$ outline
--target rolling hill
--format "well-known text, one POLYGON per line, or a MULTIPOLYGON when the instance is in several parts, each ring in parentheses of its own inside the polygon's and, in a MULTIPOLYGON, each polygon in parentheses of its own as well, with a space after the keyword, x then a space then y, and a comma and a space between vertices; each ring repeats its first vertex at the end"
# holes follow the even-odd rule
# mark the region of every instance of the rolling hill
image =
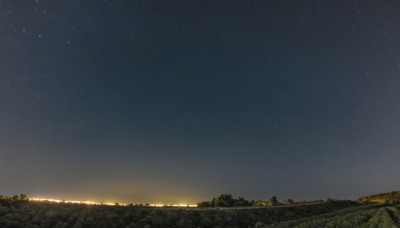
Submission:
POLYGON ((400 191, 392 191, 392 192, 376 194, 368 196, 360 197, 357 201, 361 203, 391 203, 395 202, 399 203, 400 201, 400 191))

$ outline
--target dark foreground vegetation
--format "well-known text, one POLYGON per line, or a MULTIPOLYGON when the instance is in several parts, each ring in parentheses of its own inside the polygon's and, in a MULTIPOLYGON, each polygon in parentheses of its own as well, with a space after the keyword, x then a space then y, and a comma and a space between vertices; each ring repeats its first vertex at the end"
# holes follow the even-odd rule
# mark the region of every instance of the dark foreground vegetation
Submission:
POLYGON ((160 208, 136 205, 120 206, 94 205, 30 201, 28 197, 22 194, 11 197, 0 196, 0 228, 17 228, 21 227, 34 228, 57 227, 55 228, 72 227, 104 228, 113 227, 129 228, 134 227, 181 227, 185 228, 196 227, 252 227, 257 228, 296 227, 300 228, 321 227, 400 227, 400 205, 396 200, 399 192, 391 192, 365 197, 358 201, 342 200, 333 200, 310 202, 303 204, 290 200, 280 203, 274 196, 267 202, 276 206, 256 206, 258 201, 248 201, 242 198, 235 199, 229 194, 222 195, 211 200, 202 202, 204 208, 188 208, 168 207, 160 208), (379 204, 373 202, 386 202, 379 204))
POLYGON ((270 228, 286 228, 293 227, 304 228, 335 227, 354 228, 358 227, 365 228, 393 228, 400 227, 400 204, 372 204, 364 206, 349 208, 315 216, 309 217, 286 221, 282 221, 277 224, 270 224, 266 225, 262 224, 257 227, 270 228))
POLYGON ((95 228, 122 227, 262 227, 269 224, 277 224, 282 221, 293 220, 336 211, 340 209, 354 207, 356 203, 349 201, 334 201, 312 205, 280 207, 269 207, 241 209, 218 209, 174 208, 162 208, 123 206, 90 205, 61 203, 39 202, 33 202, 25 200, 4 199, 0 201, 0 227, 23 227, 36 228, 55 227, 59 228, 64 227, 91 227, 95 228))

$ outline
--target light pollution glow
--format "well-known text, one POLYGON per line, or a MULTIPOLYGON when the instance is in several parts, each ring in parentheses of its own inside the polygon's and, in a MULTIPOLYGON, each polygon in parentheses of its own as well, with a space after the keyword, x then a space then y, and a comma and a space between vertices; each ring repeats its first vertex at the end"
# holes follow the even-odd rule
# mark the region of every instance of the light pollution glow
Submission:
MULTIPOLYGON (((66 200, 53 199, 41 198, 30 198, 30 201, 39 202, 43 202, 48 201, 46 202, 63 203, 81 204, 92 205, 104 205, 113 206, 117 205, 122 206, 127 206, 130 204, 120 203, 109 203, 111 202, 102 203, 91 201, 86 201, 66 200)), ((162 207, 166 206, 177 207, 197 207, 197 205, 193 204, 183 204, 185 203, 177 204, 164 204, 158 203, 156 204, 149 204, 150 207, 162 207)))

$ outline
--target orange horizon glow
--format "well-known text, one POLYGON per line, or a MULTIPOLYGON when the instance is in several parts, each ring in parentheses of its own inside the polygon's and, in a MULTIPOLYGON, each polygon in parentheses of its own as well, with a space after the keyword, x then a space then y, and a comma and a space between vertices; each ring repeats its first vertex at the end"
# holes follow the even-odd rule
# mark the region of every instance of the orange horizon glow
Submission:
MULTIPOLYGON (((29 198, 30 201, 39 202, 45 202, 64 203, 80 204, 93 205, 100 205, 115 206, 117 205, 122 206, 126 206, 130 205, 130 204, 115 202, 116 203, 106 202, 100 202, 90 201, 66 200, 52 199, 48 198, 32 197, 34 198, 29 198)), ((168 204, 156 203, 154 204, 149 204, 150 207, 162 207, 166 206, 177 207, 197 207, 197 205, 193 204, 187 204, 183 203, 175 204, 168 204)))

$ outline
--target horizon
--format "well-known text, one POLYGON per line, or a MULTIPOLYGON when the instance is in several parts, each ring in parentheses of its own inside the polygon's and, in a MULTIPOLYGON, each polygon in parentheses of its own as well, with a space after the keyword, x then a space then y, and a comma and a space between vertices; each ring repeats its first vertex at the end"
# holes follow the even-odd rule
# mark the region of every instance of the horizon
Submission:
MULTIPOLYGON (((36 195, 33 196, 27 195, 29 201, 40 202, 45 201, 61 203, 85 204, 94 205, 102 205, 115 206, 113 205, 127 206, 131 204, 136 205, 143 204, 143 205, 147 204, 152 207, 162 207, 166 206, 183 207, 197 207, 197 203, 207 200, 211 200, 214 196, 208 199, 203 199, 197 202, 191 201, 183 202, 182 199, 179 203, 166 201, 152 202, 128 201, 122 201, 110 200, 110 198, 106 199, 96 199, 89 197, 84 197, 72 199, 71 198, 65 199, 58 199, 36 195)), ((296 201, 314 201, 330 199, 339 200, 356 200, 362 197, 367 196, 365 195, 360 196, 353 198, 346 198, 342 199, 329 197, 322 199, 307 199, 285 198, 281 198, 277 197, 279 201, 283 201, 289 199, 296 201)), ((259 199, 247 199, 245 200, 254 201, 267 201, 271 198, 259 199)), ((367 195, 376 195, 381 194, 387 192, 374 192, 367 195)), ((16 194, 0 194, 2 196, 6 196, 11 197, 16 194)), ((386 191, 389 192, 398 191, 394 190, 392 191, 386 191)), ((235 197, 243 197, 241 196, 232 196, 235 197)))
POLYGON ((60 199, 126 202, 179 203, 193 204, 226 193, 250 199, 268 199, 274 195, 281 199, 349 199, 400 188, 398 174, 400 167, 400 26, 399 20, 400 2, 352 1, 265 1, 193 0, 174 2, 154 0, 122 1, 0 1, 0 183, 0 194, 12 195, 21 191, 28 195, 60 199))
MULTIPOLYGON (((39 202, 44 202, 49 201, 47 202, 64 203, 79 204, 96 205, 117 206, 128 206, 132 204, 133 205, 145 205, 148 203, 137 203, 117 202, 105 201, 79 200, 72 200, 56 199, 37 197, 33 197, 28 199, 30 200, 28 201, 39 202)), ((151 207, 163 207, 167 206, 178 207, 197 207, 197 205, 193 204, 182 203, 178 204, 158 203, 149 203, 147 204, 151 207)))

